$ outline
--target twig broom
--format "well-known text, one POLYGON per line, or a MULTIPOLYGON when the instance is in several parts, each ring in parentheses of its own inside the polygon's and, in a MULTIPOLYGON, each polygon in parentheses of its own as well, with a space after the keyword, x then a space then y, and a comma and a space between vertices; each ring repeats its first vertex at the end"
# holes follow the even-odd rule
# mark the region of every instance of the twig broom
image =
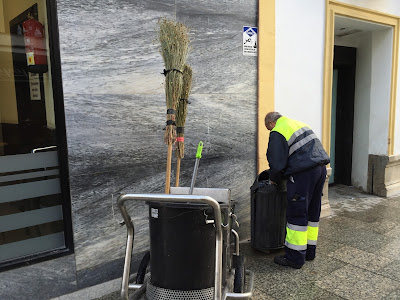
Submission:
POLYGON ((192 70, 190 66, 186 64, 183 69, 183 84, 179 101, 178 107, 176 113, 176 128, 177 132, 176 145, 175 151, 177 159, 176 176, 175 186, 177 187, 179 186, 180 166, 181 160, 184 156, 184 129, 187 113, 187 107, 189 95, 191 90, 192 78, 192 70))
POLYGON ((170 20, 162 19, 159 21, 160 29, 159 35, 160 47, 160 51, 164 61, 165 68, 163 73, 165 76, 165 85, 167 112, 167 124, 164 137, 164 141, 168 146, 167 160, 166 179, 165 193, 169 195, 170 186, 171 166, 172 146, 176 139, 175 118, 175 114, 182 87, 183 75, 182 69, 186 61, 189 49, 189 36, 187 27, 185 25, 170 20))

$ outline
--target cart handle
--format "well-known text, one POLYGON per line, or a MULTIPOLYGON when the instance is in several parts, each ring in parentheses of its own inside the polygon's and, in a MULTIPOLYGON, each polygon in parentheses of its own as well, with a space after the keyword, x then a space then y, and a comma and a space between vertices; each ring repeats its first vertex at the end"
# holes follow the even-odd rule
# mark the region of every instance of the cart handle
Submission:
MULTIPOLYGON (((124 268, 122 281, 121 296, 123 300, 128 300, 129 280, 130 267, 134 236, 134 226, 125 206, 124 203, 129 200, 144 201, 171 202, 190 203, 198 203, 207 204, 213 208, 215 221, 217 225, 222 224, 221 210, 218 202, 211 197, 198 195, 183 195, 161 194, 123 194, 117 198, 117 204, 125 223, 127 227, 127 241, 124 268)), ((215 226, 216 230, 215 259, 215 263, 214 300, 222 300, 222 231, 221 226, 215 226)))

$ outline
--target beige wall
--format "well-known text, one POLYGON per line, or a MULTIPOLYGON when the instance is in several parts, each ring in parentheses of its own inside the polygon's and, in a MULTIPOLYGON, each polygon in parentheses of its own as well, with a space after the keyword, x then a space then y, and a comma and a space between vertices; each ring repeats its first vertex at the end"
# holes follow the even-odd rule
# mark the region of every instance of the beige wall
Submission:
POLYGON ((259 25, 258 23, 259 31, 258 76, 258 102, 257 145, 257 174, 268 168, 268 162, 266 156, 267 144, 268 146, 269 132, 265 127, 264 118, 267 113, 275 110, 274 82, 275 70, 275 1, 267 1, 259 0, 259 25))
POLYGON ((5 27, 4 21, 3 6, 3 0, 0 0, 0 33, 4 33, 5 27))
MULTIPOLYGON (((5 27, 5 33, 0 33, 0 92, 1 96, 0 103, 0 113, 2 117, 2 123, 10 123, 14 124, 18 123, 17 107, 15 98, 16 98, 15 94, 13 70, 12 57, 10 49, 11 41, 9 33, 9 28, 5 27)), ((6 11, 4 11, 5 23, 9 22, 6 15, 6 11)))

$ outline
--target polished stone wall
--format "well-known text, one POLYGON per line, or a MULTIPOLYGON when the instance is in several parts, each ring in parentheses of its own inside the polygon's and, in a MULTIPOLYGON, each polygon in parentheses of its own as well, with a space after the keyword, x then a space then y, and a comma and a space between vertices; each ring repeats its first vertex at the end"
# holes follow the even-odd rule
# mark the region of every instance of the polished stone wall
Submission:
MULTIPOLYGON (((257 26, 257 0, 85 0, 57 0, 69 160, 75 254, 2 273, 0 279, 1 299, 47 299, 122 276, 123 261, 126 241, 126 228, 119 225, 122 218, 116 206, 116 199, 120 193, 164 193, 167 148, 163 141, 166 108, 164 88, 163 61, 158 51, 157 35, 158 21, 162 16, 185 23, 189 28, 192 48, 188 61, 193 70, 193 86, 185 129, 185 144, 186 154, 181 166, 181 186, 190 186, 198 141, 204 141, 203 155, 199 166, 196 187, 229 188, 236 203, 236 210, 241 226, 239 231, 242 241, 250 237, 250 188, 256 174, 257 58, 242 55, 242 26, 257 26)), ((143 203, 130 203, 129 210, 135 225, 134 268, 149 246, 148 229, 148 207, 143 203)), ((175 180, 174 170, 176 162, 173 158, 172 184, 175 180)))
MULTIPOLYGON (((121 275, 125 244, 126 228, 119 225, 121 217, 115 203, 119 193, 164 193, 167 146, 163 142, 166 110, 164 88, 163 61, 158 51, 157 32, 159 18, 165 17, 185 23, 190 29, 191 44, 192 48, 188 61, 193 70, 193 86, 185 129, 186 154, 181 167, 181 186, 189 186, 194 168, 196 148, 199 141, 204 141, 203 156, 200 163, 196 187, 230 188, 242 228, 240 232, 242 240, 249 237, 249 188, 255 178, 256 168, 256 117, 257 57, 242 56, 242 33, 244 25, 257 26, 257 0, 203 0, 199 1, 183 0, 98 0, 87 1, 65 0, 58 3, 59 24, 70 171, 77 282, 82 287, 121 275), (108 278, 103 277, 105 270, 108 278)), ((135 241, 135 252, 140 253, 149 248, 147 207, 144 203, 130 204, 130 212, 136 226, 135 241)), ((174 171, 170 182, 174 183, 174 171)))

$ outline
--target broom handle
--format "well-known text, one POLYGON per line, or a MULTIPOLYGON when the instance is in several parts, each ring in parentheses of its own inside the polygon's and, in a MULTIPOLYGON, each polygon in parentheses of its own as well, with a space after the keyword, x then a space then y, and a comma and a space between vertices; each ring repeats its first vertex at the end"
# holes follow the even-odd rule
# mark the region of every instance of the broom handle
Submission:
POLYGON ((197 175, 198 168, 201 156, 203 146, 203 142, 201 140, 198 145, 196 156, 195 166, 192 178, 191 185, 189 190, 189 194, 193 194, 193 191, 197 175))
POLYGON ((169 194, 170 192, 170 183, 171 171, 171 167, 172 149, 172 144, 168 144, 167 162, 166 177, 166 183, 165 190, 165 194, 169 194))
POLYGON ((176 176, 175 187, 179 187, 180 171, 181 158, 177 158, 176 176))

